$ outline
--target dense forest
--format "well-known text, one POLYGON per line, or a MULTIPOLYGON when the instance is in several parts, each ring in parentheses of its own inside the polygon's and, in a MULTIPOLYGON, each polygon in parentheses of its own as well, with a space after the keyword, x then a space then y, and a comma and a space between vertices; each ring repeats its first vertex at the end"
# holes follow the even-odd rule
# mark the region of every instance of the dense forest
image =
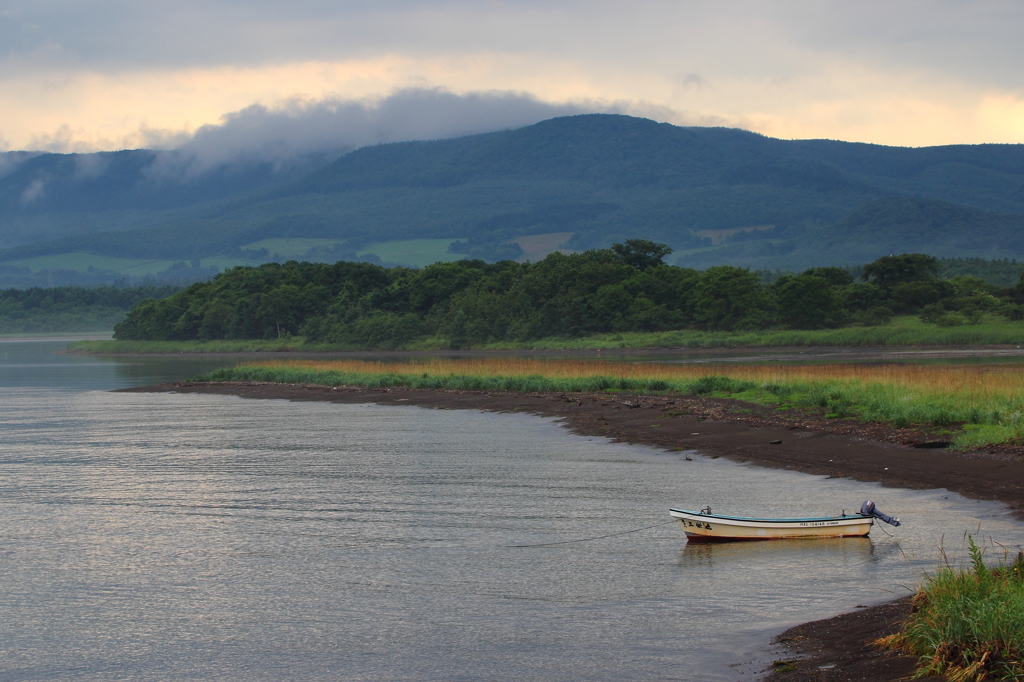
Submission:
POLYGON ((141 301, 163 298, 181 290, 182 286, 141 286, 129 287, 107 286, 89 288, 77 286, 47 288, 9 289, 0 290, 0 333, 6 334, 74 331, 99 331, 112 329, 134 305, 141 301))
POLYGON ((747 330, 776 327, 802 329, 883 324, 896 314, 918 314, 927 321, 942 325, 970 324, 990 315, 1016 320, 1024 317, 1024 282, 1004 289, 968 275, 940 280, 938 259, 920 253, 886 256, 864 266, 857 281, 848 270, 832 267, 811 268, 799 274, 783 274, 766 286, 758 274, 735 266, 717 266, 701 271, 664 264, 671 248, 646 240, 637 239, 568 256, 556 252, 538 263, 459 261, 432 265, 422 269, 386 268, 370 263, 338 262, 333 265, 293 261, 250 268, 236 268, 160 300, 142 300, 115 329, 115 338, 129 340, 268 339, 296 335, 311 343, 327 343, 360 348, 395 348, 425 337, 443 338, 453 348, 503 341, 524 341, 556 336, 571 337, 600 332, 653 331, 673 329, 747 330))

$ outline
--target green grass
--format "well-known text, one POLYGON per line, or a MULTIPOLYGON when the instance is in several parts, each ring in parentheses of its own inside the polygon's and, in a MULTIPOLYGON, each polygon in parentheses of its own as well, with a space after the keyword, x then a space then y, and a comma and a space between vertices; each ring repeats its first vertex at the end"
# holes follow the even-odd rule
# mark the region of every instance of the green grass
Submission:
POLYGON ((517 376, 483 376, 463 374, 438 375, 425 372, 412 374, 347 372, 332 370, 245 365, 236 367, 219 369, 196 379, 200 381, 257 381, 273 383, 299 383, 329 386, 356 385, 374 388, 381 387, 405 387, 427 389, 518 392, 595 392, 604 391, 643 392, 647 393, 670 390, 670 385, 666 381, 619 378, 600 376, 580 378, 552 378, 539 375, 517 376))
POLYGON ((894 428, 921 428, 942 430, 934 440, 950 440, 953 449, 966 451, 1002 443, 1019 443, 1024 441, 1024 402, 1014 397, 991 397, 986 400, 966 398, 960 395, 910 391, 904 386, 879 383, 837 381, 831 382, 756 383, 752 385, 737 384, 708 392, 714 397, 725 397, 766 406, 779 406, 800 411, 821 411, 826 419, 856 419, 866 422, 885 424, 894 428))
POLYGON ((572 339, 548 338, 531 342, 486 344, 481 348, 492 349, 588 349, 666 347, 712 348, 721 347, 842 346, 850 347, 869 346, 966 345, 1024 345, 1024 322, 1005 321, 1001 318, 986 321, 980 324, 955 327, 940 327, 922 322, 915 316, 901 316, 893 319, 890 324, 872 327, 850 327, 820 330, 769 330, 745 332, 725 332, 686 330, 659 332, 635 332, 600 334, 572 339))
POLYGON ((1011 564, 1003 562, 993 569, 985 565, 981 551, 969 537, 971 567, 958 569, 945 566, 933 576, 928 576, 914 598, 914 610, 897 634, 878 641, 880 646, 901 651, 919 658, 914 678, 943 675, 951 682, 972 682, 988 679, 1024 679, 1024 553, 1019 553, 1011 564))

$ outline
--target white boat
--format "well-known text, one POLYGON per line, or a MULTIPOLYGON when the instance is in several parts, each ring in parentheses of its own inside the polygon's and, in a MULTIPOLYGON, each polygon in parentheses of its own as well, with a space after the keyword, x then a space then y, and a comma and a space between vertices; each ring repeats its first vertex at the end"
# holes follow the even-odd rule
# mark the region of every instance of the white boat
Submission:
POLYGON ((710 508, 697 512, 675 509, 670 509, 670 514, 680 521, 689 541, 728 541, 803 538, 844 537, 862 537, 868 535, 876 517, 898 527, 900 522, 879 512, 871 501, 866 501, 857 514, 828 517, 794 518, 775 519, 740 517, 712 514, 710 508))

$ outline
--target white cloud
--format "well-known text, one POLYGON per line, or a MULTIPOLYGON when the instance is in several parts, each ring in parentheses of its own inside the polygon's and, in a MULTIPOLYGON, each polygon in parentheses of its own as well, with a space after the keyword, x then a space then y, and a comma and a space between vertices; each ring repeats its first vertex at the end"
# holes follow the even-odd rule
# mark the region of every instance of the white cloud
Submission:
POLYGON ((461 95, 439 88, 406 88, 383 98, 352 100, 329 99, 317 101, 293 100, 273 109, 262 105, 253 105, 225 116, 220 124, 202 126, 172 154, 161 155, 151 172, 156 176, 200 173, 211 168, 243 160, 284 164, 297 157, 312 153, 338 153, 367 145, 401 141, 439 139, 525 126, 553 117, 590 111, 598 107, 586 104, 548 104, 528 95, 509 92, 474 92, 461 95))
POLYGON ((105 173, 109 166, 109 160, 102 155, 94 154, 87 154, 75 156, 75 167, 74 178, 77 180, 87 180, 99 177, 105 173))
POLYGON ((37 154, 30 152, 0 152, 0 178, 6 177, 17 170, 23 163, 37 154))
POLYGON ((41 179, 36 179, 31 181, 27 187, 23 191, 20 198, 22 204, 26 205, 44 197, 45 195, 45 181, 41 179))

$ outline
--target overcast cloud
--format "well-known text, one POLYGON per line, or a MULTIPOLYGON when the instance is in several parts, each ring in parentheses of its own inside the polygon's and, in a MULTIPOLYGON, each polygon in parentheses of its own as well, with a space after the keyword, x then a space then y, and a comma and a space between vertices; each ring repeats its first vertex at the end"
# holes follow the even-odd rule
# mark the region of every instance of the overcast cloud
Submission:
MULTIPOLYGON (((907 145, 1024 141, 1024 76, 1018 66, 1024 57, 1024 3, 1006 0, 921 0, 889 1, 787 0, 584 2, 575 0, 330 2, 317 0, 293 2, 222 0, 140 3, 127 1, 7 0, 0 7, 0 138, 10 148, 91 149, 138 145, 154 139, 183 139, 228 115, 230 124, 256 115, 287 122, 301 101, 303 115, 346 110, 350 103, 379 100, 398 90, 442 88, 463 96, 483 92, 525 93, 523 101, 574 112, 579 106, 644 111, 669 122, 720 121, 783 137, 826 137, 907 145)), ((473 113, 474 131, 491 117, 493 129, 507 126, 500 107, 473 113)), ((368 108, 368 115, 386 116, 386 109, 368 108)))

